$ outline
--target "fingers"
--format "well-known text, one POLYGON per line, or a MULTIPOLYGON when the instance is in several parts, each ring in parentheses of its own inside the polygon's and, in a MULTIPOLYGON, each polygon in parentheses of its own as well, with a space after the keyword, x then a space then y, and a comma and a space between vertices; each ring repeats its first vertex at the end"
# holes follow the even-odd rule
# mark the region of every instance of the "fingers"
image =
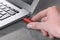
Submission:
POLYGON ((47 15, 47 13, 48 9, 44 9, 46 10, 43 10, 37 14, 31 19, 35 21, 36 21, 47 15))
POLYGON ((41 30, 41 31, 44 37, 45 36, 50 35, 48 36, 52 39, 54 39, 54 36, 53 35, 49 33, 49 35, 45 30, 41 30))
POLYGON ((47 36, 47 33, 52 40, 54 38, 54 36, 50 34, 49 35, 45 29, 44 31, 42 27, 44 26, 44 23, 36 22, 31 22, 33 23, 29 23, 27 26, 27 28, 39 30, 41 30, 41 31, 43 35, 43 36, 47 36))
POLYGON ((40 29, 40 22, 31 22, 33 23, 29 23, 27 26, 27 28, 36 29, 40 29))
POLYGON ((54 18, 59 15, 56 13, 59 13, 57 7, 55 6, 51 6, 53 7, 50 7, 46 9, 41 11, 32 18, 32 20, 36 21, 39 20, 44 17, 47 16, 51 18, 52 17, 54 18))
POLYGON ((46 31, 45 30, 41 30, 41 31, 44 37, 45 36, 50 35, 48 36, 52 39, 54 39, 54 36, 46 31))
POLYGON ((42 22, 32 22, 28 24, 27 27, 27 28, 36 29, 41 30, 43 27, 43 25, 44 27, 46 23, 42 22))
POLYGON ((52 39, 55 37, 53 35, 49 33, 49 37, 52 39))
POLYGON ((59 25, 60 26, 59 24, 60 20, 60 16, 59 12, 58 12, 56 7, 54 5, 53 7, 49 7, 49 8, 40 12, 32 18, 33 21, 37 21, 37 20, 41 19, 41 22, 33 22, 28 24, 27 27, 28 28, 41 30, 44 36, 48 35, 47 34, 48 31, 48 33, 50 38, 54 38, 55 37, 60 38, 60 33, 58 29, 60 29, 59 25), (48 20, 48 21, 47 22, 47 20, 48 20), (55 27, 55 25, 56 25, 56 26, 55 27), (53 29, 54 28, 56 29, 53 29), (43 29, 45 30, 42 30, 43 29), (46 31, 47 31, 47 32, 46 33, 46 31), (50 33, 51 33, 51 34, 50 35, 50 33))
POLYGON ((43 17, 41 20, 41 22, 46 22, 48 20, 47 17, 43 17))
POLYGON ((41 30, 41 31, 43 35, 43 36, 47 36, 47 32, 45 30, 41 30))
MULTIPOLYGON (((43 36, 47 36, 48 34, 45 30, 41 30, 41 31, 43 35, 43 36)), ((41 22, 43 22, 47 21, 47 17, 43 17, 41 20, 41 22)))
POLYGON ((51 20, 55 20, 60 18, 57 16, 60 16, 60 12, 58 10, 56 6, 52 6, 54 7, 49 7, 48 10, 49 10, 47 15, 50 21, 51 20), (52 19, 52 17, 53 17, 53 18, 52 19))

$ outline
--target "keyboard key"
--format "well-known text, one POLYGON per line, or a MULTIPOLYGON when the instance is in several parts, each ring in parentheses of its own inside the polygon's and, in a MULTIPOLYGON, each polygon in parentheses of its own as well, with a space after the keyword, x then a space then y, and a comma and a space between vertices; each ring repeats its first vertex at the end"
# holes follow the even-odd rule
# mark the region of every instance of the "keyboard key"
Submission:
POLYGON ((1 4, 0 4, 1 7, 3 5, 1 4))
POLYGON ((13 15, 17 13, 11 10, 10 11, 6 11, 11 15, 13 15))
POLYGON ((10 7, 9 7, 11 10, 17 13, 18 13, 20 12, 16 10, 10 7))
POLYGON ((19 11, 14 9, 13 8, 8 6, 7 4, 1 3, 0 4, 0 20, 3 20, 12 16, 16 14, 17 13, 19 13, 19 11))
POLYGON ((8 14, 6 14, 0 18, 0 20, 3 20, 11 16, 9 15, 11 14, 6 13, 8 14))
POLYGON ((0 17, 4 16, 0 14, 0 17))
POLYGON ((18 13, 20 12, 14 9, 11 9, 17 13, 18 13))
POLYGON ((1 12, 4 10, 0 9, 0 13, 1 12))
POLYGON ((6 3, 2 3, 2 5, 6 6, 7 4, 6 3))
POLYGON ((0 3, 0 6, 2 6, 2 3, 0 3))
POLYGON ((6 6, 0 6, 1 10, 2 9, 6 8, 6 6))
POLYGON ((7 11, 11 10, 9 8, 4 8, 3 10, 7 11))
POLYGON ((2 11, 1 14, 3 14, 3 15, 7 13, 8 12, 2 11))

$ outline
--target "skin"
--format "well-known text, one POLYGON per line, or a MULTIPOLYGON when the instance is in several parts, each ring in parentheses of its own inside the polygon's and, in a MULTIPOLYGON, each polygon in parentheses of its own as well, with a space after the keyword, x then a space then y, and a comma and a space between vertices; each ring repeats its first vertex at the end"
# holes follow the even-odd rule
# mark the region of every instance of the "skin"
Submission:
POLYGON ((49 35, 50 38, 55 38, 53 37, 60 38, 60 10, 55 6, 51 6, 53 7, 50 7, 46 9, 41 11, 34 16, 32 18, 33 21, 37 21, 35 22, 32 22, 27 25, 27 28, 39 30, 41 30, 42 34, 45 36, 49 35), (38 21, 42 21, 40 22, 36 22, 38 21))

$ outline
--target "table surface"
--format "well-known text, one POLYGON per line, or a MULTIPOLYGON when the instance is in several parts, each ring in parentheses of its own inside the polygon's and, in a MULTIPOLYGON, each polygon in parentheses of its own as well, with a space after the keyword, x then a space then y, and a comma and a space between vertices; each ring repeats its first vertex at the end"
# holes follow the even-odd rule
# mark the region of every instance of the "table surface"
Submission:
MULTIPOLYGON (((26 28, 26 24, 24 22, 20 21, 16 23, 12 25, 11 25, 8 27, 4 29, 0 30, 0 40, 51 40, 51 39, 47 37, 43 37, 42 33, 39 31, 28 29, 26 28)), ((49 0, 51 1, 45 0, 46 1, 42 0, 39 2, 39 4, 36 9, 34 13, 36 13, 41 10, 53 5, 55 5, 59 7, 60 5, 59 6, 60 1, 58 0, 49 0), (45 5, 44 6, 44 4, 45 4, 45 5)), ((54 40, 58 40, 60 39, 56 39, 54 40)))

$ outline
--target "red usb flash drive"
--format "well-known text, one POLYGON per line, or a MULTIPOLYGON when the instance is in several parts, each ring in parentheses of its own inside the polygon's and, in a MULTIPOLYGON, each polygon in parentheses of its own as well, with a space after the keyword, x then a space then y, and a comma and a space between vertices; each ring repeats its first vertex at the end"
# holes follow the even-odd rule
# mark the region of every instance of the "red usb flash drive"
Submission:
POLYGON ((34 22, 32 20, 28 18, 24 18, 23 21, 27 23, 29 23, 34 22))

